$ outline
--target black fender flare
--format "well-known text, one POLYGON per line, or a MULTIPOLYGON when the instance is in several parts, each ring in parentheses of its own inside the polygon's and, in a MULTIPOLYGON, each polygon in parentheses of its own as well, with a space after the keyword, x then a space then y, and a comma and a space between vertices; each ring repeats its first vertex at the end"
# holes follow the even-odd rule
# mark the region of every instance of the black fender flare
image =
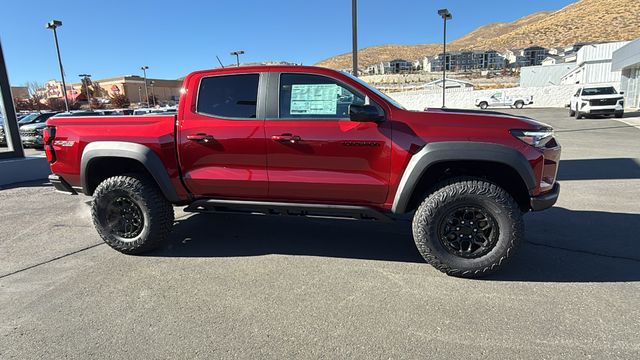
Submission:
POLYGON ((530 194, 535 189, 536 181, 532 168, 526 158, 516 150, 505 146, 493 143, 469 142, 439 142, 427 144, 411 158, 405 169, 394 198, 392 213, 405 213, 414 190, 424 173, 432 166, 438 163, 448 161, 482 161, 502 163, 514 169, 523 180, 530 194))
POLYGON ((87 144, 82 153, 80 173, 82 190, 86 195, 90 195, 88 188, 88 177, 91 175, 86 172, 91 162, 96 159, 106 157, 125 158, 135 160, 142 164, 153 178, 166 198, 173 203, 179 202, 180 200, 171 182, 165 166, 157 155, 148 147, 137 143, 116 141, 98 141, 87 144))

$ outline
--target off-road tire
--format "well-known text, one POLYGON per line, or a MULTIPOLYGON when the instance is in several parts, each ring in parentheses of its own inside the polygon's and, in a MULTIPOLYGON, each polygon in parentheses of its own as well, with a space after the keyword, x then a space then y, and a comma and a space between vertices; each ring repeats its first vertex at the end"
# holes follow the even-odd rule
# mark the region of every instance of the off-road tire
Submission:
POLYGON ((521 209, 509 193, 497 185, 479 178, 456 178, 440 184, 422 203, 415 213, 413 220, 413 232, 414 240, 419 251, 428 264, 451 276, 470 278, 482 277, 492 273, 503 267, 513 255, 524 237, 524 225, 521 209), (439 225, 450 211, 461 206, 476 206, 484 208, 495 219, 498 229, 497 239, 494 246, 485 254, 476 258, 466 258, 450 253, 439 239, 439 225))
POLYGON ((483 110, 488 108, 488 103, 486 102, 481 102, 479 105, 480 109, 484 109, 483 110))
POLYGON ((575 113, 575 118, 578 119, 578 120, 583 118, 583 114, 578 110, 576 110, 575 113))
POLYGON ((515 104, 514 103, 516 109, 522 109, 524 106, 524 102, 522 101, 516 101, 515 104))
POLYGON ((619 112, 621 113, 616 113, 614 114, 615 118, 623 118, 624 114, 623 112, 619 112))
POLYGON ((145 176, 137 174, 112 177, 108 178, 99 184, 95 191, 91 207, 91 212, 94 224, 100 236, 109 246, 118 251, 127 254, 140 254, 156 248, 163 244, 168 238, 174 223, 174 212, 171 203, 165 198, 156 184, 145 176), (106 211, 108 204, 116 197, 124 197, 132 201, 139 208, 144 220, 141 232, 132 238, 125 239, 112 232, 107 221, 106 211))
POLYGON ((571 109, 571 106, 569 106, 569 117, 574 117, 576 115, 575 111, 571 109))

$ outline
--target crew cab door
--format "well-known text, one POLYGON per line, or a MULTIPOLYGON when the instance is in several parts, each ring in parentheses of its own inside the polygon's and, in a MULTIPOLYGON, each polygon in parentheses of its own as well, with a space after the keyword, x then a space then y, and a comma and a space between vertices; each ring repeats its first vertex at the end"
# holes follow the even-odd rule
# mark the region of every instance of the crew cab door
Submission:
POLYGON ((178 131, 178 154, 185 185, 195 195, 201 197, 256 199, 267 197, 268 187, 266 165, 266 154, 264 130, 264 117, 258 97, 261 75, 257 73, 224 73, 211 76, 195 75, 188 80, 188 92, 180 104, 181 114, 178 131))
POLYGON ((349 104, 365 104, 365 94, 345 82, 325 75, 302 73, 270 73, 268 116, 265 125, 269 182, 269 199, 276 200, 311 202, 359 204, 384 204, 388 190, 391 157, 391 122, 354 122, 349 119, 349 104))

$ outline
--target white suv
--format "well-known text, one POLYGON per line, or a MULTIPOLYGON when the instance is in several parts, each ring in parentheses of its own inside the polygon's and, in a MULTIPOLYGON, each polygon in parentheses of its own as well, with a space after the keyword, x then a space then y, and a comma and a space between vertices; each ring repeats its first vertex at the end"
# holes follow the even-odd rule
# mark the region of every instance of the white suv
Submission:
POLYGON ((613 115, 617 118, 622 118, 624 113, 624 100, 621 93, 617 93, 614 87, 610 86, 608 87, 587 87, 579 88, 570 101, 569 112, 569 116, 574 116, 579 119, 586 115, 613 115))

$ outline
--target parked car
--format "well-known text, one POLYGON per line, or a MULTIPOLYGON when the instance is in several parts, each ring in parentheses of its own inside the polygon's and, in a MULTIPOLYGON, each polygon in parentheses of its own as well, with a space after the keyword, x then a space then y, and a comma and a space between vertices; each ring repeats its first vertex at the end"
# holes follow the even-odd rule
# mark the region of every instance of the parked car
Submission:
POLYGON ((513 97, 506 94, 505 92, 500 91, 495 93, 488 97, 483 97, 475 99, 475 106, 485 109, 489 107, 507 107, 520 109, 527 105, 533 104, 533 96, 519 97, 513 97))
POLYGON ((49 117, 53 116, 59 112, 38 112, 36 113, 32 113, 22 118, 18 121, 18 126, 21 126, 33 123, 38 123, 45 122, 49 117))
POLYGON ((42 138, 42 131, 44 130, 47 119, 59 113, 56 112, 48 112, 46 113, 35 113, 27 116, 20 121, 18 121, 20 136, 20 141, 22 141, 22 146, 26 148, 31 147, 42 149, 43 145, 42 138))
POLYGON ((496 271, 510 259, 524 238, 523 213, 551 208, 560 194, 556 177, 561 149, 548 125, 526 118, 498 113, 442 109, 419 112, 406 110, 395 101, 356 77, 326 68, 302 66, 247 66, 193 72, 185 78, 177 115, 87 117, 78 119, 50 117, 45 132, 45 150, 53 172, 49 179, 57 190, 72 194, 83 193, 93 197, 90 210, 98 233, 111 248, 126 254, 144 253, 167 241, 174 222, 174 205, 186 206, 187 212, 264 214, 314 217, 323 216, 388 222, 413 212, 413 235, 418 249, 426 261, 449 275, 474 278, 496 271), (345 92, 351 93, 349 104, 343 101, 345 92))
POLYGON ((0 147, 7 147, 8 144, 4 129, 4 119, 0 117, 0 147))
POLYGON ((579 119, 587 115, 605 115, 609 116, 613 115, 617 118, 622 118, 624 114, 624 103, 623 92, 618 93, 611 85, 606 87, 582 87, 578 89, 576 93, 572 96, 569 107, 569 116, 574 116, 579 119))
POLYGON ((19 132, 22 144, 26 148, 31 147, 43 149, 43 131, 46 125, 46 120, 58 114, 57 112, 49 112, 47 113, 35 113, 24 118, 18 122, 19 128, 19 132))

